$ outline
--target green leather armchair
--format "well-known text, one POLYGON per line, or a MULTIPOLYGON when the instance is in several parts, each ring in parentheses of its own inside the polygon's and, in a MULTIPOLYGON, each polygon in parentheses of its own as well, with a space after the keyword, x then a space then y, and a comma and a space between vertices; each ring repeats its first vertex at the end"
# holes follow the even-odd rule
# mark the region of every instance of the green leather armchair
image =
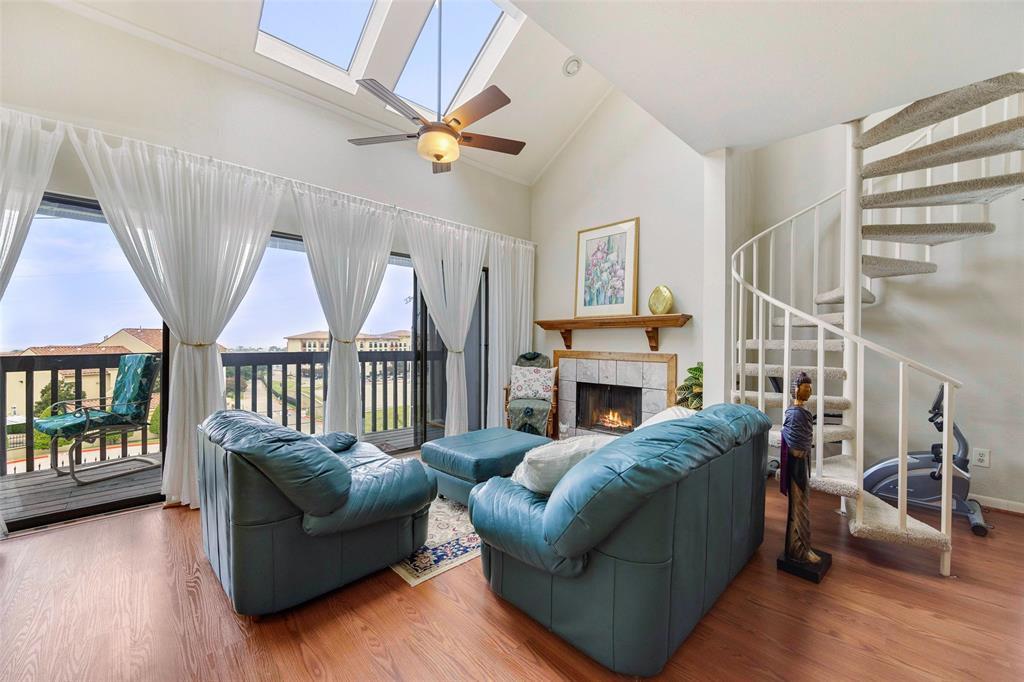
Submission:
POLYGON ((261 415, 231 409, 213 414, 198 429, 200 498, 204 549, 236 612, 248 615, 268 614, 292 607, 406 558, 426 542, 429 507, 437 492, 435 477, 417 459, 393 459, 371 444, 358 442, 349 434, 310 436, 282 426, 261 415))

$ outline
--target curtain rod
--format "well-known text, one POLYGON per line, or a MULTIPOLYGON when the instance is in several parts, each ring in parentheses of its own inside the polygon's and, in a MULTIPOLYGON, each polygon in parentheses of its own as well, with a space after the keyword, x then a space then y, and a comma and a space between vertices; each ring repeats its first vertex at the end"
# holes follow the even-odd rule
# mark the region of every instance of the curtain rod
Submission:
POLYGON ((537 243, 499 232, 462 223, 444 218, 356 195, 331 188, 265 171, 234 162, 218 159, 212 156, 182 150, 176 147, 154 143, 123 135, 119 135, 88 126, 79 125, 5 107, 0 107, 9 111, 37 118, 41 121, 64 126, 74 130, 94 132, 100 135, 141 144, 199 158, 205 158, 250 172, 261 174, 268 177, 314 189, 341 195, 387 208, 392 208, 398 212, 429 219, 442 221, 459 228, 482 232, 534 247, 537 243))

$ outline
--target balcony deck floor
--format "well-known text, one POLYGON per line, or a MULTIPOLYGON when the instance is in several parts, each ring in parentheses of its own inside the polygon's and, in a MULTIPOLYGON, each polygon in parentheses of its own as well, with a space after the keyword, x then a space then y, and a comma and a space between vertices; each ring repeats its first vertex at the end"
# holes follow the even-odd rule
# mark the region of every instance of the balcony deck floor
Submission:
POLYGON ((389 453, 411 449, 415 447, 415 431, 411 428, 365 433, 362 438, 365 441, 375 445, 383 451, 389 453))
MULTIPOLYGON (((143 502, 160 501, 161 470, 153 469, 107 481, 81 486, 66 476, 59 477, 50 469, 0 477, 0 512, 11 531, 113 510, 124 506, 124 501, 138 499, 143 502)), ((149 453, 149 456, 160 458, 159 453, 149 453)))
MULTIPOLYGON (((0 477, 0 512, 11 531, 109 511, 123 507, 125 500, 141 499, 141 503, 160 501, 161 471, 156 469, 81 487, 68 477, 58 477, 49 469, 37 471, 0 477)), ((415 447, 415 431, 410 428, 377 432, 364 435, 364 440, 375 445, 385 452, 392 453, 411 450, 415 447)), ((159 453, 149 455, 159 457, 159 453)))

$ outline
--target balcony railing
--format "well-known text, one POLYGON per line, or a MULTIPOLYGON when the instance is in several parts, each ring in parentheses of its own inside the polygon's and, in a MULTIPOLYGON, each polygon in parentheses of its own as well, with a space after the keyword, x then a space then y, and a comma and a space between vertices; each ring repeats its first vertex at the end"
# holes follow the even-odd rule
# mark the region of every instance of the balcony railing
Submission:
MULTIPOLYGON (((327 398, 329 353, 325 351, 299 351, 295 352, 228 352, 221 354, 226 373, 227 404, 229 408, 247 410, 268 416, 285 426, 311 434, 323 432, 324 407, 327 398)), ((362 410, 365 417, 364 432, 368 435, 412 429, 412 412, 415 401, 413 371, 416 354, 412 351, 360 351, 362 410)))
MULTIPOLYGON (((76 355, 0 356, 0 476, 31 471, 66 464, 67 444, 55 438, 49 439, 48 456, 37 451, 34 421, 42 415, 36 414, 35 403, 40 400, 48 406, 64 399, 59 392, 62 383, 71 386, 76 399, 109 397, 112 392, 120 356, 116 354, 74 354, 76 355), (12 416, 12 409, 23 399, 22 407, 12 416), (48 396, 40 396, 40 392, 48 385, 48 396)), ((77 465, 83 456, 89 461, 149 453, 152 446, 158 449, 159 436, 147 429, 140 433, 99 439, 98 448, 78 453, 77 465)), ((160 403, 156 393, 149 409, 155 410, 160 403)), ((104 400, 99 407, 107 407, 104 400)))
MULTIPOLYGON (((38 452, 34 423, 40 416, 34 407, 40 399, 48 405, 61 401, 61 383, 72 388, 74 398, 98 398, 111 395, 120 355, 110 354, 41 356, 0 356, 0 475, 29 472, 66 464, 67 442, 50 439, 47 452, 38 452), (48 394, 43 401, 39 393, 48 385, 48 394)), ((310 434, 322 432, 328 381, 328 352, 228 352, 221 355, 226 370, 227 406, 267 415, 282 424, 310 434)), ((416 401, 413 376, 415 356, 413 351, 360 351, 359 356, 366 435, 411 432, 416 401)), ((99 438, 98 447, 85 452, 86 461, 142 454, 159 449, 158 433, 148 430, 116 443, 107 438, 99 438)), ((154 394, 151 410, 157 409, 160 399, 154 394)))

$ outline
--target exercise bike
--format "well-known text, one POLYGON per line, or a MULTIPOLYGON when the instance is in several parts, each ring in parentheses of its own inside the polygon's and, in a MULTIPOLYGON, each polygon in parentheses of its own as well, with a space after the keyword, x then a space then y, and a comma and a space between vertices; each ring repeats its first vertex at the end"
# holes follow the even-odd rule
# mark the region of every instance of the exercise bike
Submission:
MULTIPOLYGON (((908 452, 908 471, 907 502, 909 506, 937 511, 941 511, 942 467, 943 455, 941 443, 932 444, 930 452, 908 452)), ((952 485, 953 513, 967 518, 975 535, 984 536, 989 532, 978 501, 968 499, 970 483, 969 463, 970 449, 968 441, 954 422, 953 435, 956 442, 956 450, 952 462, 953 480, 952 485)), ((864 490, 892 504, 898 504, 899 486, 899 458, 892 458, 876 464, 864 473, 864 490)), ((942 386, 929 411, 929 421, 941 433, 944 427, 943 406, 945 402, 942 386)))

